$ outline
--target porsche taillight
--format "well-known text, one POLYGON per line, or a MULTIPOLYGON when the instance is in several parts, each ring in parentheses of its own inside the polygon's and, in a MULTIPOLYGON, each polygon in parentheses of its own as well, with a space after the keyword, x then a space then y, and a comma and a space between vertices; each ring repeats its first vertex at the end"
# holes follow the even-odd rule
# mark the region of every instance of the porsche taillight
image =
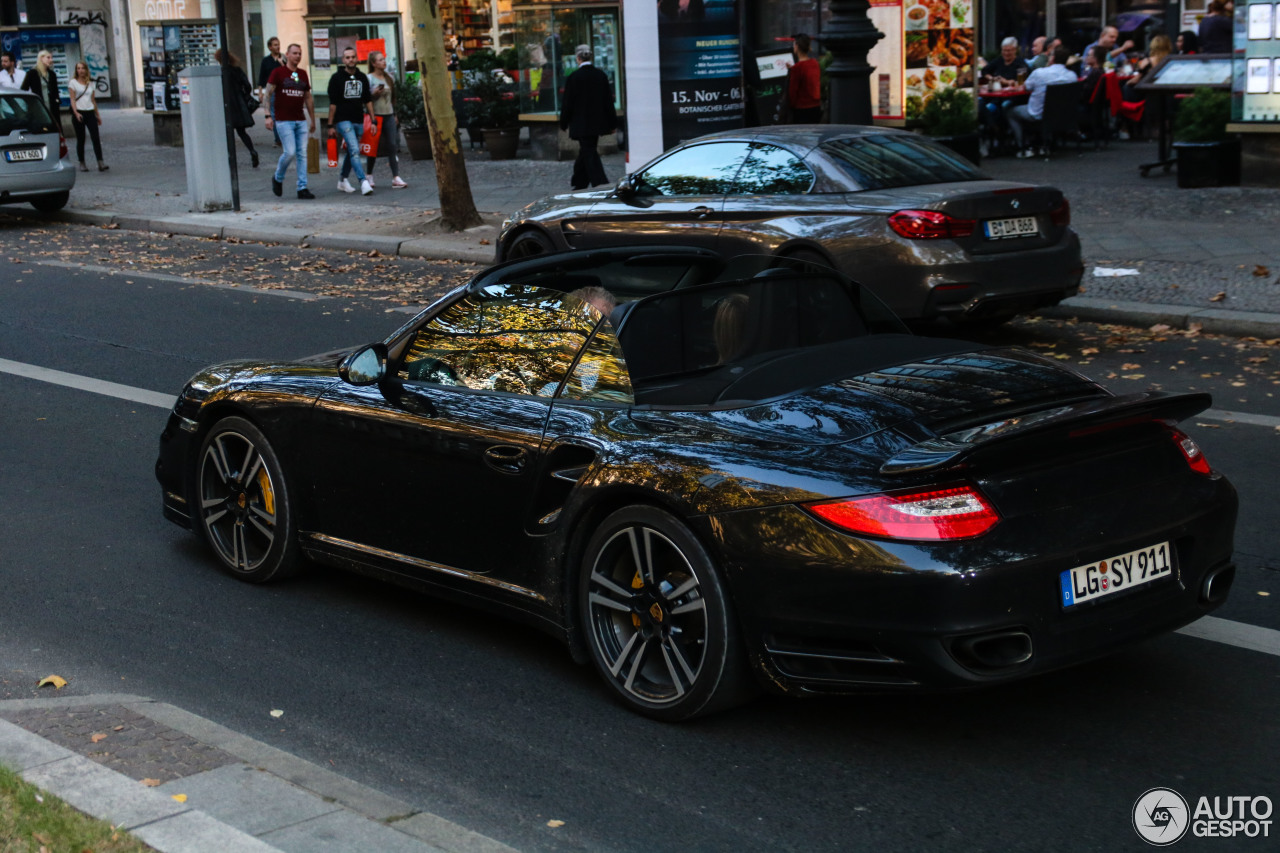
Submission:
POLYGON ((1175 427, 1169 427, 1172 438, 1189 467, 1195 472, 1205 475, 1212 475, 1212 469, 1197 443, 1185 433, 1175 427))
POLYGON ((939 211, 923 210, 901 210, 888 216, 888 224, 897 234, 910 239, 953 239, 971 236, 977 223, 971 219, 960 219, 939 211))
POLYGON ((832 525, 857 534, 904 540, 952 540, 973 538, 984 534, 1000 521, 999 514, 976 488, 966 483, 946 487, 877 494, 810 504, 807 509, 832 525))

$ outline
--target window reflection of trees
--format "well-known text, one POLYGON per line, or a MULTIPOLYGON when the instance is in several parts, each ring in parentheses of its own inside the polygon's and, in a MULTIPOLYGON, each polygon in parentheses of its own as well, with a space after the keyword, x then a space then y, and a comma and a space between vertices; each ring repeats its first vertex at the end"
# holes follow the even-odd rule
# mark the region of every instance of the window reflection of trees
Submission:
POLYGON ((569 399, 630 404, 634 398, 629 376, 619 343, 610 324, 606 323, 600 327, 595 337, 591 339, 565 385, 562 396, 569 399))
POLYGON ((733 192, 741 195, 802 194, 808 192, 814 180, 813 173, 802 161, 788 151, 770 145, 752 144, 752 153, 737 175, 733 192))
POLYGON ((722 195, 730 191, 736 174, 748 151, 745 143, 721 143, 695 146, 675 152, 641 174, 635 185, 637 194, 643 196, 677 196, 722 195))
POLYGON ((872 134, 835 140, 822 144, 822 148, 859 188, 868 190, 958 181, 981 180, 984 176, 970 165, 937 144, 918 139, 910 134, 872 134))
POLYGON ((463 297, 427 323, 415 335, 408 348, 399 374, 401 379, 551 397, 600 316, 597 311, 581 301, 558 292, 518 285, 498 285, 463 297))

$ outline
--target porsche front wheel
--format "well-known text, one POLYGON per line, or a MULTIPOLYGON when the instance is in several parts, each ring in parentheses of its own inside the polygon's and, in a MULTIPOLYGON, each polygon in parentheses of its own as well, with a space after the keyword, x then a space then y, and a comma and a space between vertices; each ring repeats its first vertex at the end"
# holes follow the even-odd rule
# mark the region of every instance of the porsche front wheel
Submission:
POLYGON ((636 506, 613 512, 593 534, 585 551, 579 590, 581 620, 596 667, 618 697, 632 709, 655 718, 670 721, 683 720, 738 704, 751 694, 751 681, 727 594, 704 547, 675 517, 654 507, 636 506))
POLYGON ((196 517, 198 529, 228 572, 242 580, 259 583, 281 578, 295 572, 297 564, 297 547, 291 506, 281 466, 267 439, 251 422, 239 417, 228 417, 215 424, 204 439, 196 467, 196 517))

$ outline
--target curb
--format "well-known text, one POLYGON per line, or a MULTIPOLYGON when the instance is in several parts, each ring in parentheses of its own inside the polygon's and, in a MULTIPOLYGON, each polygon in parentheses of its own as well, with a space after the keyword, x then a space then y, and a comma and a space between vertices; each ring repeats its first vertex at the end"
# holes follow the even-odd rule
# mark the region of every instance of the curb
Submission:
POLYGON ((1108 300, 1086 297, 1071 297, 1054 307, 1040 309, 1035 313, 1041 316, 1058 319, 1073 318, 1090 322, 1112 323, 1142 327, 1164 324, 1173 329, 1185 330, 1196 324, 1206 333, 1245 337, 1280 338, 1280 314, 1209 308, 1199 308, 1183 305, 1108 300))
MULTIPOLYGON (((134 779, 32 733, 5 719, 0 719, 0 760, 17 771, 24 779, 93 817, 111 822, 164 853, 269 853, 280 849, 199 809, 195 795, 184 805, 169 795, 213 776, 226 777, 228 768, 254 772, 240 777, 250 784, 273 785, 293 800, 315 804, 318 835, 306 836, 306 820, 257 834, 282 836, 286 849, 311 839, 305 849, 327 849, 321 841, 337 825, 342 836, 360 836, 363 849, 430 853, 515 853, 513 848, 322 767, 169 704, 130 694, 100 694, 52 699, 3 700, 0 712, 120 706, 228 754, 241 762, 148 789, 134 779)), ((244 795, 245 791, 226 788, 222 796, 244 795)))

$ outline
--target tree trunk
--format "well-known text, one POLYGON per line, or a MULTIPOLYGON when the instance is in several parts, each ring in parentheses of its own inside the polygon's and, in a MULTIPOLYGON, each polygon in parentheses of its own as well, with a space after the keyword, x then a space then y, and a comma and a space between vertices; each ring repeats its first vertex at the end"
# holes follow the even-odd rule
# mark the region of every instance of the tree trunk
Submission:
POLYGON ((439 15, 438 0, 410 0, 410 14, 414 35, 414 47, 417 58, 432 143, 442 217, 445 226, 454 230, 461 230, 483 224, 473 199, 464 160, 456 116, 452 104, 451 91, 444 52, 443 31, 439 15))

